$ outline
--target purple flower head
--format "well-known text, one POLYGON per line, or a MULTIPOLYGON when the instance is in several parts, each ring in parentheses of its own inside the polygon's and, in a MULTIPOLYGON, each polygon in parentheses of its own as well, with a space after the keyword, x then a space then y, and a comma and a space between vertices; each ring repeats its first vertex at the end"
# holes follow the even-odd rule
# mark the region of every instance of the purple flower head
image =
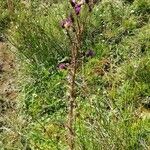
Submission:
POLYGON ((87 57, 91 57, 95 56, 95 52, 92 50, 90 49, 86 51, 85 56, 87 57))
POLYGON ((80 15, 79 14, 81 10, 81 6, 85 3, 85 0, 81 0, 80 2, 76 2, 76 0, 70 0, 71 6, 74 8, 76 15, 80 15))
POLYGON ((74 9, 75 9, 76 16, 77 14, 78 16, 81 10, 81 4, 77 4, 74 9))
MULTIPOLYGON (((80 1, 76 2, 76 0, 70 0, 71 6, 74 7, 78 4, 83 5, 86 1, 87 0, 82 0, 79 2, 80 1)), ((88 1, 89 1, 90 0, 88 0, 88 1)))
POLYGON ((65 63, 62 63, 58 64, 58 69, 61 70, 66 69, 66 67, 67 67, 65 63))
POLYGON ((73 22, 72 18, 73 19, 74 18, 69 17, 69 18, 62 20, 61 25, 62 28, 66 28, 67 29, 71 27, 73 22))

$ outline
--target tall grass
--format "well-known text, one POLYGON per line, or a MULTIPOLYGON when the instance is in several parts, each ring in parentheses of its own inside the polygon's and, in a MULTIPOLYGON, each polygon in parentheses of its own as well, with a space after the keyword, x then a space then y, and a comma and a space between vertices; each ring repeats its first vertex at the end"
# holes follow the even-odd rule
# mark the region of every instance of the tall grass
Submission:
MULTIPOLYGON (((93 59, 85 58, 82 70, 79 70, 76 81, 77 90, 77 94, 76 98, 77 102, 77 117, 74 124, 76 134, 75 139, 75 149, 80 150, 100 150, 115 149, 122 150, 148 150, 150 145, 149 130, 149 113, 144 113, 150 110, 144 107, 149 105, 149 99, 150 91, 149 83, 150 69, 149 64, 150 34, 149 36, 150 29, 149 18, 150 14, 149 9, 150 0, 133 0, 135 1, 119 0, 115 1, 111 0, 104 0, 95 6, 87 21, 81 47, 83 51, 92 48, 97 53, 93 59), (84 83, 83 80, 83 72, 84 74, 84 83)), ((15 11, 14 22, 12 22, 11 27, 7 34, 10 43, 16 48, 18 59, 20 59, 20 70, 18 79, 20 84, 20 95, 18 98, 20 111, 20 115, 24 121, 22 127, 20 145, 19 149, 32 149, 53 150, 58 149, 62 150, 68 149, 67 141, 66 126, 67 103, 66 92, 67 87, 66 84, 67 70, 60 71, 57 66, 62 59, 66 57, 70 57, 70 42, 66 32, 60 28, 60 21, 68 15, 71 8, 67 1, 50 5, 42 3, 32 2, 27 5, 20 2, 16 6, 15 11)), ((12 143, 12 147, 15 147, 15 143, 12 143)), ((2 149, 6 149, 5 145, 3 145, 2 149)))

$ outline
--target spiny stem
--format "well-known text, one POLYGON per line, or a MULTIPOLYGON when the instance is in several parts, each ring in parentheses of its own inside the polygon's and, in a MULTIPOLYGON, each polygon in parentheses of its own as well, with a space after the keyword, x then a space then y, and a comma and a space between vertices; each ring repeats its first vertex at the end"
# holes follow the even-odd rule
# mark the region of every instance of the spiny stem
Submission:
POLYGON ((82 29, 79 21, 77 18, 77 29, 75 31, 75 42, 70 43, 72 44, 71 55, 71 66, 69 72, 70 79, 69 80, 69 96, 68 113, 68 140, 69 150, 74 150, 75 146, 75 132, 74 125, 76 114, 75 115, 76 99, 76 86, 75 84, 77 71, 78 55, 79 51, 81 47, 81 43, 82 29))
POLYGON ((75 105, 76 95, 75 82, 76 78, 77 62, 77 51, 78 53, 77 47, 73 45, 72 52, 72 59, 71 66, 69 74, 70 74, 70 78, 69 87, 70 85, 69 94, 69 98, 68 113, 68 135, 69 149, 72 150, 74 149, 74 144, 75 132, 73 126, 75 118, 75 105))

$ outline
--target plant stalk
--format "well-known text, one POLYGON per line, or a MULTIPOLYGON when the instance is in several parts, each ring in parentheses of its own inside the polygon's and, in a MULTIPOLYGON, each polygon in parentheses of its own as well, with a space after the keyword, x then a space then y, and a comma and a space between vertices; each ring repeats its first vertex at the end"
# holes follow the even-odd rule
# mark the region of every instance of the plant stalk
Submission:
POLYGON ((69 88, 69 97, 68 112, 68 138, 69 150, 73 150, 74 148, 74 147, 75 141, 74 143, 75 137, 75 133, 73 125, 74 124, 75 116, 75 109, 76 105, 75 107, 76 93, 75 82, 76 78, 77 64, 77 47, 75 46, 73 46, 72 51, 72 59, 71 66, 69 74, 70 75, 69 88))
POLYGON ((69 71, 69 96, 68 113, 68 125, 67 123, 68 129, 68 140, 69 150, 74 150, 75 146, 75 131, 74 126, 76 115, 75 108, 76 110, 76 84, 75 84, 77 72, 78 64, 78 54, 81 47, 81 41, 82 29, 78 20, 77 21, 77 25, 78 23, 77 29, 75 35, 75 42, 71 42, 72 47, 71 50, 71 65, 69 71))

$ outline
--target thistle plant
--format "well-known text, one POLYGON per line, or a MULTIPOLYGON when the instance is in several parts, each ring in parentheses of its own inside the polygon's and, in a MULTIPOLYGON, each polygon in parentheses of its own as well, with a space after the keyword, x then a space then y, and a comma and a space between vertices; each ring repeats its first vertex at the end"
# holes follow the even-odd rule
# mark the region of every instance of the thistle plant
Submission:
POLYGON ((81 48, 82 42, 82 37, 84 30, 84 23, 82 23, 80 15, 81 15, 83 7, 87 7, 87 5, 89 9, 89 13, 91 12, 92 8, 92 1, 88 0, 84 0, 78 1, 74 0, 70 0, 70 3, 73 9, 69 16, 61 22, 61 27, 66 31, 67 35, 70 40, 70 44, 71 56, 70 63, 69 65, 64 63, 59 64, 58 68, 62 70, 67 68, 68 70, 68 95, 68 110, 67 125, 66 125, 68 132, 68 136, 67 140, 69 147, 70 150, 73 150, 75 147, 75 131, 74 126, 76 115, 76 109, 77 105, 76 98, 76 85, 75 83, 78 72, 80 69, 81 64, 83 63, 80 57, 81 55, 79 54, 84 54, 85 57, 93 57, 95 53, 94 52, 94 51, 90 49, 83 53, 82 52, 81 48))

